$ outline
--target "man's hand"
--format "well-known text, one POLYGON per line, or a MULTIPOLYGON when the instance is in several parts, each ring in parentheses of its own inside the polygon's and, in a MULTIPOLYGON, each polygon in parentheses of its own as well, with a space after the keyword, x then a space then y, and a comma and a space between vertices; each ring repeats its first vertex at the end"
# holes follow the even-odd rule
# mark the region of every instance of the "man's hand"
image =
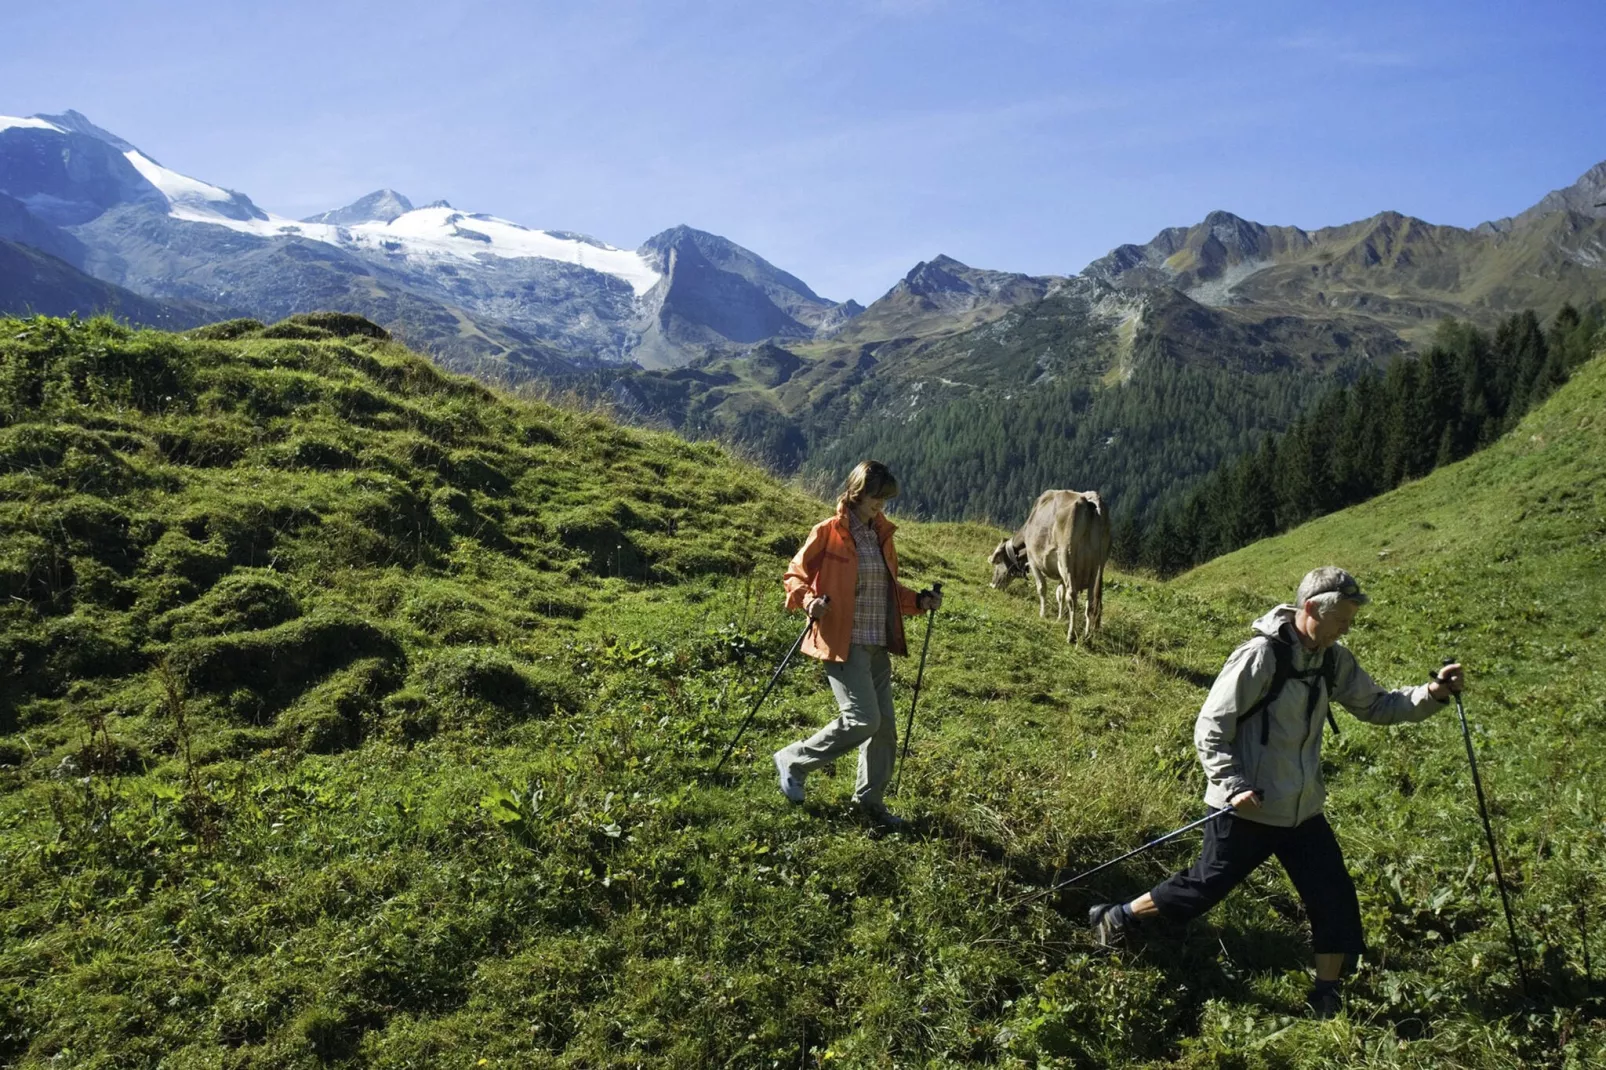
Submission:
POLYGON ((828 597, 815 597, 805 603, 805 611, 810 620, 819 620, 826 614, 829 604, 828 597))
POLYGON ((943 601, 943 596, 940 590, 929 590, 921 593, 917 598, 917 607, 923 611, 934 611, 940 609, 943 601))
POLYGON ((1236 810, 1243 811, 1259 810, 1261 803, 1259 791, 1250 790, 1241 793, 1229 800, 1229 804, 1236 810))
POLYGON ((1441 703, 1450 701, 1453 695, 1462 692, 1465 682, 1462 665, 1452 662, 1442 667, 1429 684, 1429 695, 1441 703))

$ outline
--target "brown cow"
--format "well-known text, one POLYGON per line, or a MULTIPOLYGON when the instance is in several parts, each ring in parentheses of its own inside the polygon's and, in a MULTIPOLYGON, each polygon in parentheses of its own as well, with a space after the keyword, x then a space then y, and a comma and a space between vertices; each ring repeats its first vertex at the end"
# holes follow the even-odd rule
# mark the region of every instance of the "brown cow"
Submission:
POLYGON ((1108 512, 1097 492, 1053 490, 1041 493, 1023 527, 997 547, 989 559, 994 567, 992 586, 1003 590, 1015 576, 1030 572, 1037 586, 1041 617, 1046 617, 1046 579, 1056 578, 1056 621, 1069 610, 1067 642, 1076 642, 1075 617, 1079 592, 1087 591, 1083 635, 1084 640, 1099 628, 1102 614, 1102 579, 1112 540, 1108 512))

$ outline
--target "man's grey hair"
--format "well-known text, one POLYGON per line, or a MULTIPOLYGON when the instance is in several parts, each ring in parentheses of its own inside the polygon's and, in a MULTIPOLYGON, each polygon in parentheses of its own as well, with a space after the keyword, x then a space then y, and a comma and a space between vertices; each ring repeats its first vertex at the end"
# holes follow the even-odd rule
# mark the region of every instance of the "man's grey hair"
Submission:
POLYGON ((1305 600, 1314 607, 1314 615, 1319 619, 1325 619, 1344 599, 1342 595, 1337 592, 1325 592, 1305 600))
POLYGON ((1324 617, 1341 601, 1350 601, 1362 606, 1369 601, 1352 575, 1338 566, 1322 566, 1308 572, 1300 584, 1296 596, 1296 605, 1302 608, 1308 602, 1315 604, 1317 617, 1324 617))

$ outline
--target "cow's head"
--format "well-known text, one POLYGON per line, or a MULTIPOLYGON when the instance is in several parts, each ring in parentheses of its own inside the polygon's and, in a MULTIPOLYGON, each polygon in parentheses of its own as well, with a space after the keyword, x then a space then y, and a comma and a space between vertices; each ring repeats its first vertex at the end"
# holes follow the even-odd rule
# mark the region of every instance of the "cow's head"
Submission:
POLYGON ((1014 578, 1025 575, 1028 570, 1024 553, 1019 550, 1011 539, 1003 540, 988 558, 993 567, 993 574, 990 584, 994 589, 1005 590, 1014 578))

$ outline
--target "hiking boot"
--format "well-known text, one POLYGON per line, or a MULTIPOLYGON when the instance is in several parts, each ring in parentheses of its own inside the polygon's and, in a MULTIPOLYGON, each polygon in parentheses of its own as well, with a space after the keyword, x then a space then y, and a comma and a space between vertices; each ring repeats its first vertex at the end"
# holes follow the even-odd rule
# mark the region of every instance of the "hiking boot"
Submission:
POLYGON ((886 830, 894 830, 902 828, 908 825, 906 819, 892 812, 882 803, 855 803, 858 813, 872 823, 886 830))
POLYGON ((790 764, 786 759, 783 751, 777 751, 773 757, 778 776, 780 790, 787 800, 794 804, 803 804, 805 796, 803 779, 794 774, 790 764))
POLYGON ((1311 989, 1307 999, 1310 1016, 1316 1019, 1331 1019, 1343 1011, 1343 999, 1337 986, 1316 986, 1311 989))
POLYGON ((1096 904, 1089 909, 1089 922, 1095 941, 1102 947, 1109 949, 1125 947, 1132 939, 1135 926, 1133 920, 1128 917, 1123 909, 1123 904, 1096 904))

